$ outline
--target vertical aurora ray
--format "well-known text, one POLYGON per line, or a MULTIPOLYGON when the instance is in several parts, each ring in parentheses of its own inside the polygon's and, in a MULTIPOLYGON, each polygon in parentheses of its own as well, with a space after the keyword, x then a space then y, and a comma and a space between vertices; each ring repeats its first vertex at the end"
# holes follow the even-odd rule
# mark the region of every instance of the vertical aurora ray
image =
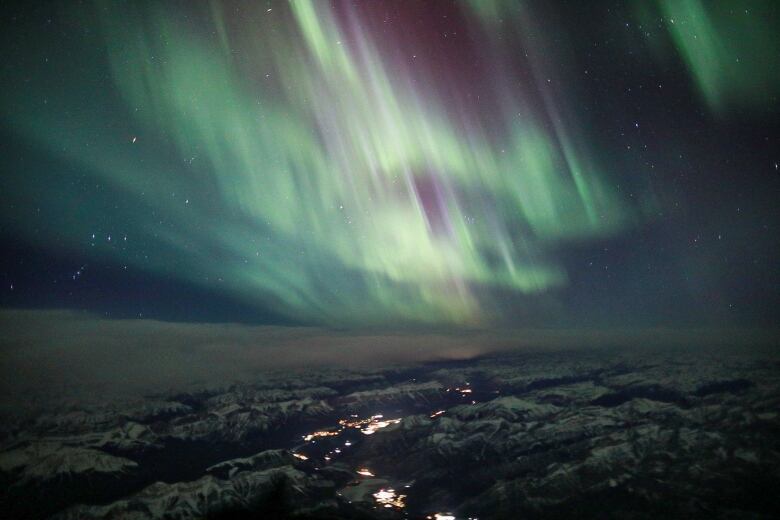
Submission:
MULTIPOLYGON (((369 32, 358 12, 338 12, 327 3, 298 0, 265 8, 247 8, 238 16, 217 2, 195 8, 186 17, 158 8, 124 8, 109 2, 96 9, 113 84, 141 137, 136 147, 148 147, 141 165, 115 136, 102 134, 89 154, 55 150, 126 195, 135 226, 132 233, 154 243, 158 254, 137 263, 152 272, 176 264, 176 275, 196 283, 219 278, 221 288, 250 302, 274 307, 297 319, 329 323, 407 321, 471 323, 500 316, 499 305, 491 300, 492 289, 522 295, 536 295, 566 285, 567 273, 556 257, 557 248, 570 241, 580 242, 617 233, 632 222, 631 210, 613 193, 607 173, 555 93, 524 94, 535 90, 533 83, 517 90, 518 79, 508 72, 480 95, 494 99, 499 113, 482 114, 476 107, 457 105, 444 87, 431 78, 414 76, 390 57, 396 42, 369 32), (191 193, 186 206, 171 204, 170 193, 191 193)), ((96 120, 63 121, 44 112, 24 109, 24 100, 3 109, 30 135, 46 143, 53 130, 76 141, 100 127, 96 120)), ((490 33, 483 16, 465 14, 477 34, 490 33)), ((477 43, 484 54, 501 63, 495 44, 477 43)), ((77 242, 85 223, 75 221, 70 239, 77 242)), ((65 104, 74 91, 48 92, 65 104)))
POLYGON ((774 1, 739 1, 659 0, 655 2, 637 2, 636 7, 638 21, 654 31, 646 33, 653 39, 656 27, 662 27, 671 39, 673 53, 659 45, 648 42, 660 59, 668 59, 668 55, 676 53, 685 65, 699 94, 711 111, 719 115, 736 108, 765 109, 780 91, 780 66, 777 58, 780 53, 780 39, 777 35, 776 26, 779 12, 774 1))

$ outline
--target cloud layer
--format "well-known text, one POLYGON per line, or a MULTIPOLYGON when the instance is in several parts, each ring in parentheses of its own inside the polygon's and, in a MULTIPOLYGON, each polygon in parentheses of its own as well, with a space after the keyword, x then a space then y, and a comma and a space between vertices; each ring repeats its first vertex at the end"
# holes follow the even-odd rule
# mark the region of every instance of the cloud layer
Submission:
POLYGON ((72 311, 31 311, 7 310, 0 312, 0 330, 5 331, 0 344, 0 388, 5 408, 46 403, 54 398, 80 399, 136 396, 170 390, 186 390, 255 379, 265 371, 283 369, 294 379, 296 370, 316 369, 370 369, 396 364, 443 360, 469 359, 495 352, 526 352, 608 347, 637 350, 662 347, 681 348, 751 348, 763 345, 777 345, 777 332, 673 330, 661 329, 596 331, 539 329, 519 330, 467 330, 418 333, 350 332, 323 328, 177 323, 143 320, 112 320, 72 311))

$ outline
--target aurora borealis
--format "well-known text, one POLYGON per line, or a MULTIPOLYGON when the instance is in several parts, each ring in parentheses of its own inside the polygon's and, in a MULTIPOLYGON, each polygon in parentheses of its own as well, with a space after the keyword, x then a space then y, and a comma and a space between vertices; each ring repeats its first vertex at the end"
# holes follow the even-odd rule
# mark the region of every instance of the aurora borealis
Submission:
MULTIPOLYGON (((748 107, 760 110, 765 109, 767 101, 776 96, 780 85, 780 69, 776 60, 780 47, 772 21, 776 11, 770 2, 747 2, 743 3, 663 0, 654 4, 650 2, 636 2, 640 21, 651 24, 653 20, 660 19, 669 20, 665 27, 677 52, 684 62, 701 96, 711 110, 720 114, 735 107, 748 107)), ((660 51, 660 58, 665 60, 664 53, 660 51)))
MULTIPOLYGON (((727 129, 697 140, 673 114, 681 104, 720 121, 743 109, 758 119, 759 146, 770 150, 778 137, 763 130, 765 114, 776 111, 778 89, 776 12, 771 3, 747 2, 756 20, 729 2, 670 1, 626 3, 617 20, 591 20, 577 33, 578 15, 548 16, 556 8, 532 2, 339 2, 296 0, 289 2, 102 3, 58 9, 54 16, 66 38, 21 39, 27 47, 8 62, 0 107, 4 132, 29 152, 7 159, 2 231, 6 240, 58 258, 76 259, 72 270, 53 276, 71 286, 96 272, 96 265, 110 266, 117 293, 148 279, 171 281, 289 321, 321 325, 396 324, 471 325, 588 320, 601 303, 640 301, 657 311, 669 301, 717 300, 718 318, 729 309, 730 266, 720 268, 710 258, 769 258, 776 249, 776 212, 765 213, 765 195, 747 195, 748 222, 732 223, 717 195, 703 203, 707 216, 687 217, 694 206, 683 192, 703 193, 689 178, 704 174, 691 157, 713 157, 706 146, 730 142, 727 129), (649 78, 584 85, 595 76, 626 78, 622 65, 639 76, 630 59, 646 62, 649 78), (765 235, 763 248, 740 249, 745 228, 765 235), (602 280, 584 272, 596 262, 600 276, 610 276, 608 259, 619 258, 623 271, 602 280), (633 89, 673 96, 632 103, 624 99, 633 89), (581 62, 591 52, 603 52, 591 63, 581 62), (617 33, 598 45, 603 31, 617 33)), ((16 266, 5 271, 5 304, 13 306, 31 273, 16 266)), ((628 322, 664 323, 664 313, 636 311, 628 322)), ((758 165, 777 191, 777 165, 770 158, 758 165)), ((710 176, 728 192, 735 164, 710 176)), ((767 291, 777 278, 763 262, 757 275, 767 291)), ((9 39, 30 33, 21 25, 9 39)), ((119 305, 120 314, 143 314, 119 305)))
POLYGON ((327 518, 331 519, 644 518, 778 517, 780 469, 780 0, 7 0, 0 18, 0 425, 0 518, 327 518))

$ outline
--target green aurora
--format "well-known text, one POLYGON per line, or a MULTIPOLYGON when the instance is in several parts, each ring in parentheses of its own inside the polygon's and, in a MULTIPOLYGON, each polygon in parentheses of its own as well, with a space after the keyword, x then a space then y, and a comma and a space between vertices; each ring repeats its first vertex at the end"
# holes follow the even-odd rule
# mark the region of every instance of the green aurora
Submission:
POLYGON ((780 53, 780 41, 777 37, 777 30, 771 23, 774 1, 757 1, 739 2, 724 0, 707 1, 697 0, 659 0, 655 2, 636 2, 638 21, 651 31, 662 25, 671 37, 672 46, 652 45, 659 59, 667 61, 672 57, 681 57, 702 98, 714 113, 722 114, 735 108, 761 109, 767 106, 780 90, 780 66, 777 58, 780 53))
MULTIPOLYGON (((562 62, 549 57, 541 28, 523 8, 510 12, 535 43, 530 46, 512 27, 495 23, 505 4, 463 3, 463 14, 486 62, 503 71, 481 95, 496 107, 489 110, 459 102, 458 84, 447 85, 414 67, 414 59, 366 28, 357 13, 339 12, 326 2, 299 0, 288 3, 248 5, 238 17, 217 2, 193 7, 185 14, 158 5, 129 7, 110 2, 71 15, 85 26, 84 58, 106 64, 111 76, 48 82, 40 75, 3 105, 4 116, 20 131, 72 166, 31 181, 48 185, 42 210, 61 221, 60 247, 76 249, 91 241, 96 255, 106 255, 147 270, 218 288, 251 304, 270 307, 299 320, 327 324, 409 322, 473 324, 502 318, 502 304, 495 292, 531 298, 550 293, 569 283, 558 249, 623 233, 643 223, 646 201, 628 203, 614 187, 608 160, 598 155, 574 109, 576 102, 544 84, 544 78, 562 62), (520 78, 501 51, 501 37, 525 46, 531 74, 520 78), (123 202, 113 206, 80 197, 80 183, 97 183, 123 202)), ((686 31, 670 29, 707 102, 717 109, 743 84, 738 78, 713 76, 706 53, 724 54, 716 48, 718 24, 703 25, 704 43, 692 43, 686 31)), ((685 18, 678 10, 702 9, 697 2, 661 2, 665 15, 685 18)), ((35 236, 43 243, 54 239, 43 232, 35 236)))

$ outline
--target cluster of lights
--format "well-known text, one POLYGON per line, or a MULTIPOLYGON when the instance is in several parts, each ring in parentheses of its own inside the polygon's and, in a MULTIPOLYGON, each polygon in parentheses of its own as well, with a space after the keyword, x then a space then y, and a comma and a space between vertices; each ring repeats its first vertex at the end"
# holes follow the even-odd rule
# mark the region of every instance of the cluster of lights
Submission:
MULTIPOLYGON (((319 437, 339 436, 345 429, 350 428, 360 429, 361 433, 369 435, 392 424, 398 424, 403 419, 385 419, 382 414, 377 414, 365 419, 361 419, 356 415, 351 415, 349 419, 339 419, 340 428, 334 431, 330 430, 316 431, 303 437, 307 442, 319 437)), ((406 495, 398 494, 393 488, 383 488, 372 494, 377 504, 385 508, 402 509, 406 507, 406 495)), ((429 520, 456 520, 455 516, 450 513, 434 513, 425 517, 429 520)), ((370 469, 363 467, 356 470, 357 474, 364 477, 374 477, 375 475, 370 469)), ((342 453, 340 448, 336 448, 323 457, 326 462, 332 460, 329 455, 342 453)), ((455 388, 454 390, 464 395, 472 393, 471 388, 455 388)), ((446 410, 438 410, 430 414, 431 419, 445 414, 446 410)), ((301 460, 308 460, 307 456, 297 453, 292 455, 301 460)), ((349 448, 352 444, 348 439, 343 445, 349 448)), ((467 520, 478 520, 470 518, 467 520)))
POLYGON ((469 382, 465 382, 465 387, 457 387, 453 389, 451 388, 447 388, 446 391, 448 392, 453 391, 458 392, 465 396, 466 394, 470 394, 474 391, 470 388, 469 389, 470 384, 469 382))
POLYGON ((378 414, 366 419, 361 419, 356 415, 351 415, 349 419, 343 419, 339 420, 339 424, 344 428, 359 428, 376 420, 383 418, 383 415, 378 414))
POLYGON ((381 489, 375 493, 372 494, 378 504, 382 505, 386 508, 396 508, 401 509, 405 507, 405 503, 406 495, 398 495, 393 488, 391 489, 381 489))
POLYGON ((308 442, 315 438, 320 437, 337 436, 341 433, 338 431, 317 431, 310 434, 303 436, 303 439, 308 442))
POLYGON ((383 415, 378 414, 366 419, 357 419, 356 416, 352 416, 352 419, 343 419, 338 422, 345 428, 359 428, 363 434, 370 435, 374 433, 378 430, 386 427, 392 424, 396 424, 401 422, 402 418, 394 419, 384 419, 383 415))
POLYGON ((372 421, 369 425, 362 429, 361 428, 361 433, 366 435, 370 435, 374 433, 378 430, 386 427, 392 424, 397 424, 401 422, 400 418, 396 419, 392 419, 377 421, 372 421))

